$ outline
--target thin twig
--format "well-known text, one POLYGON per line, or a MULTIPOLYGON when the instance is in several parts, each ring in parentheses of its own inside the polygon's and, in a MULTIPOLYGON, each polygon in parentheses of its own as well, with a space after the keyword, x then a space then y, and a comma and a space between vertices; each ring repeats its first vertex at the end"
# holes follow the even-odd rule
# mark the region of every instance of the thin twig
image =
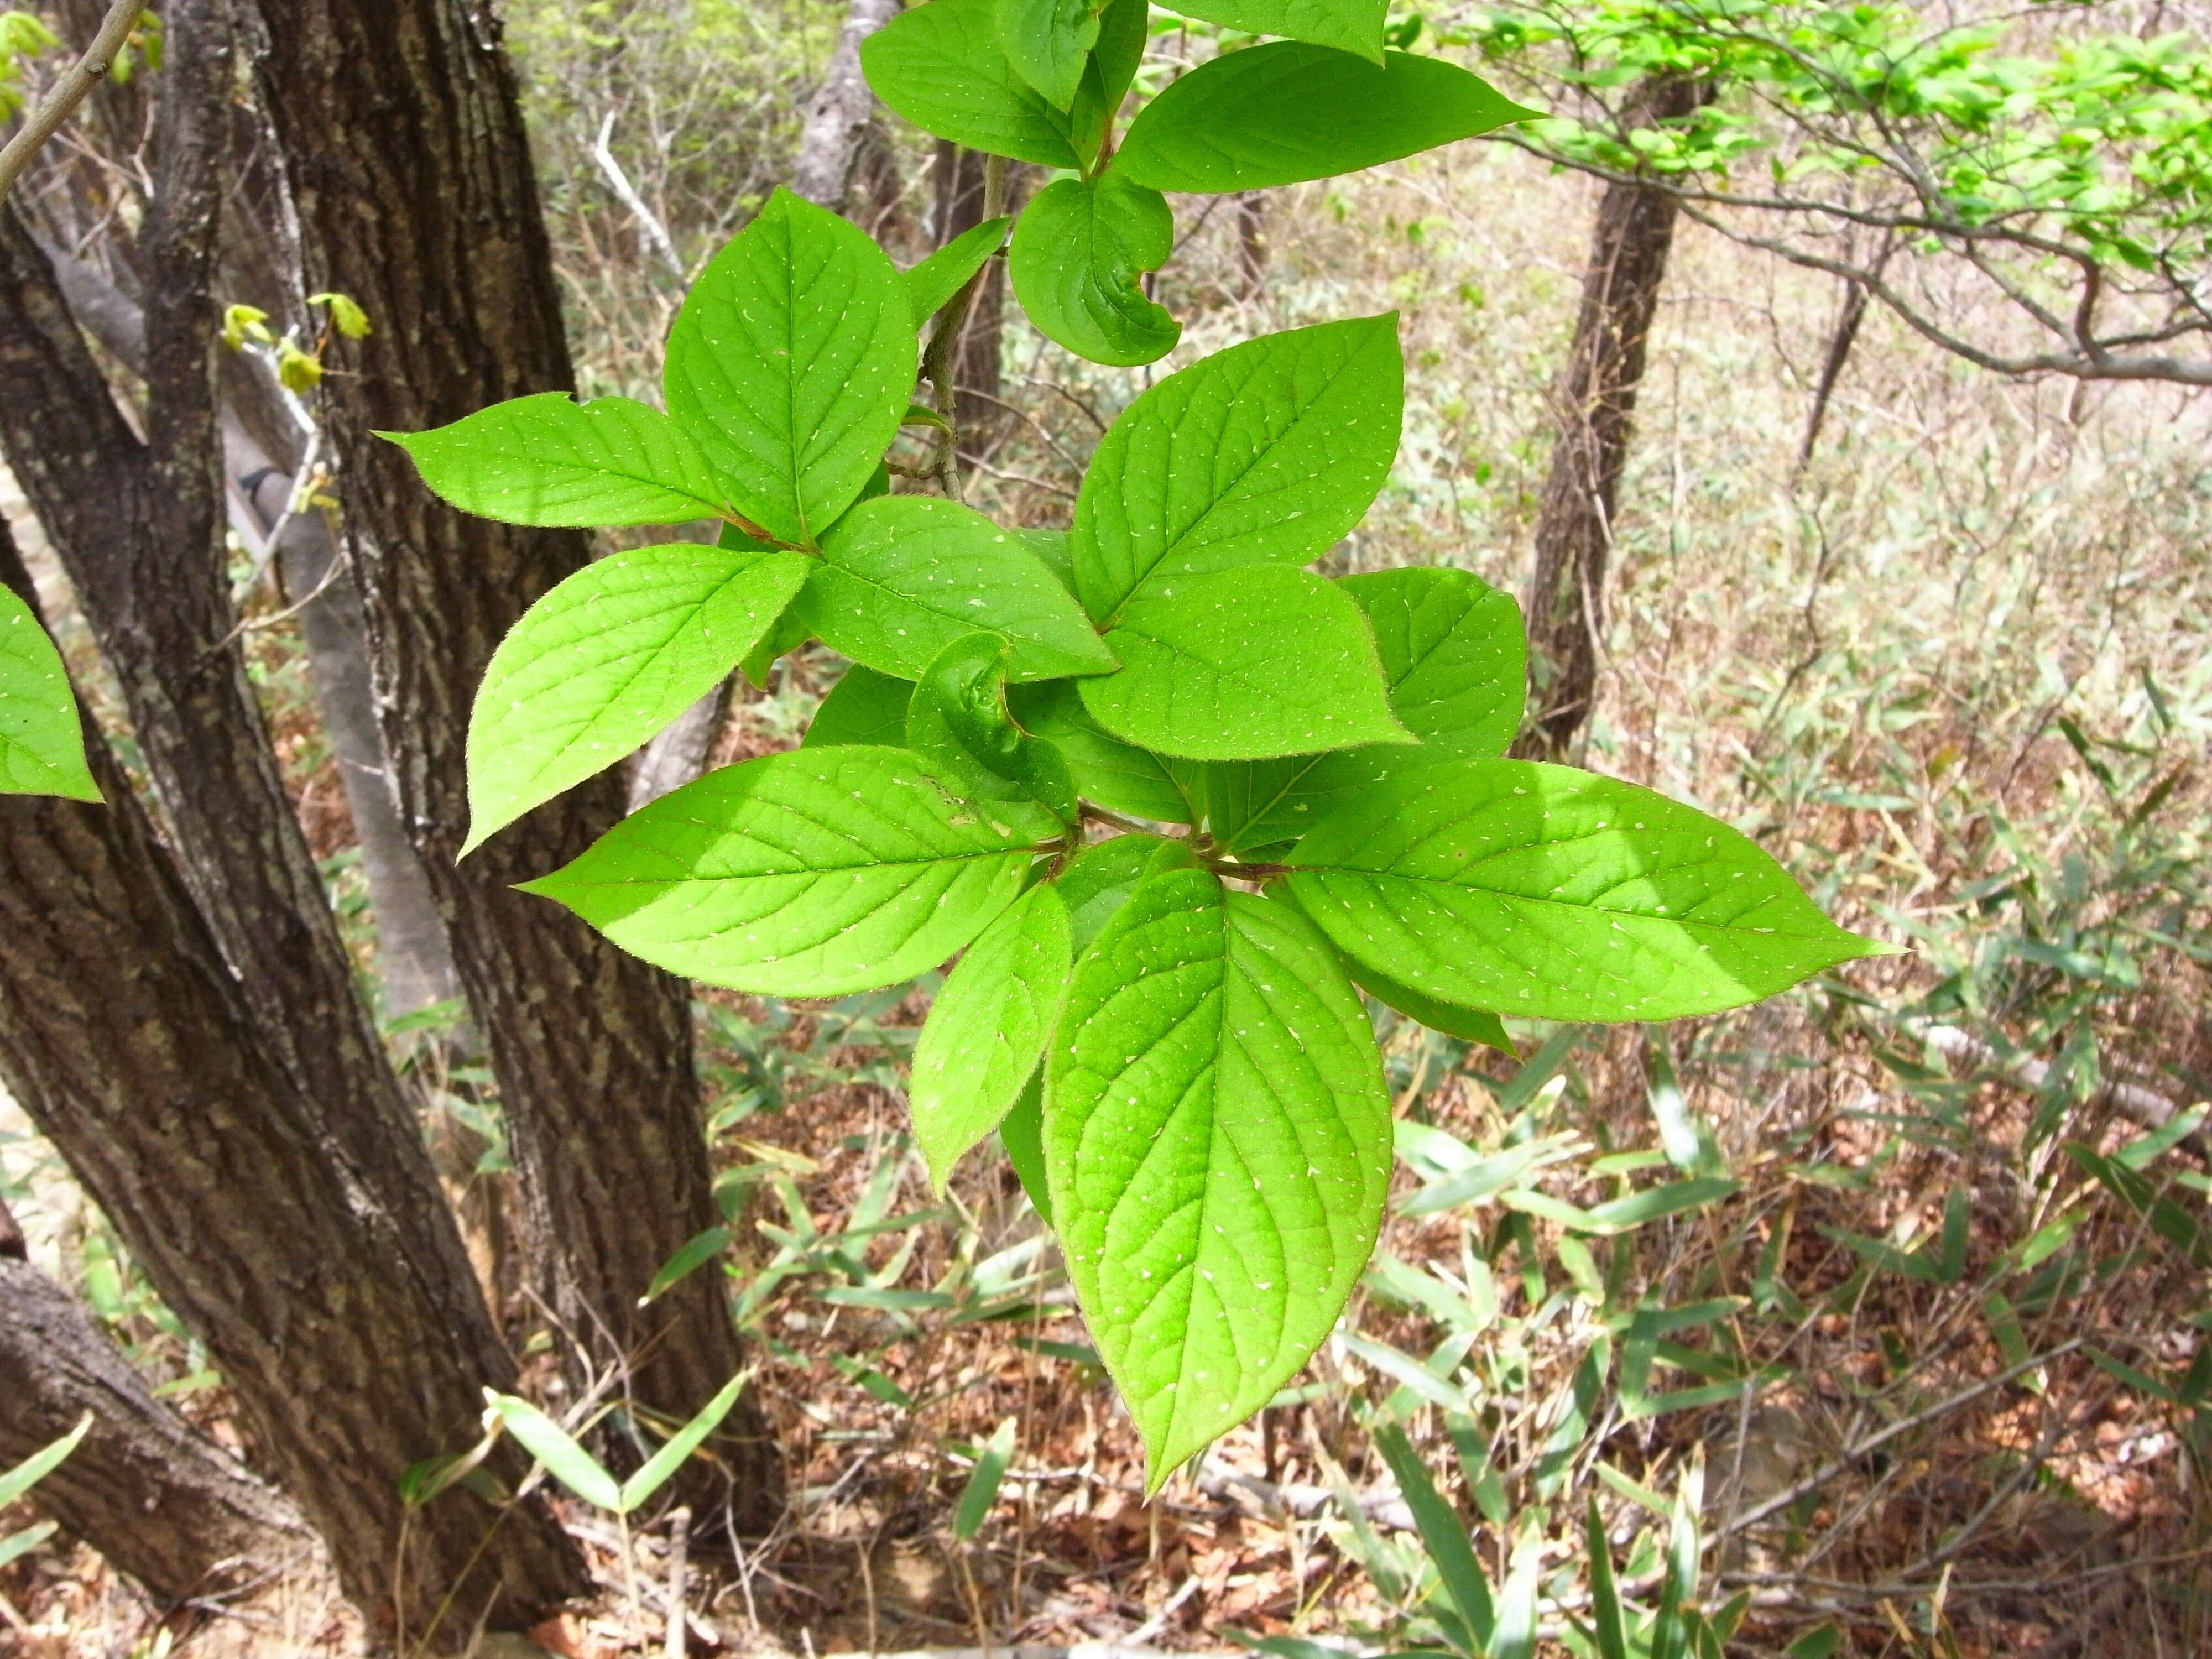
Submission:
POLYGON ((611 139, 617 112, 610 109, 602 121, 591 154, 613 193, 640 223, 644 237, 680 286, 688 285, 688 275, 667 228, 647 204, 611 151, 611 139))
POLYGON ((114 60, 144 13, 143 0, 114 0, 94 40, 74 65, 64 73, 55 88, 0 152, 0 199, 3 199, 39 149, 60 130, 111 69, 114 60))

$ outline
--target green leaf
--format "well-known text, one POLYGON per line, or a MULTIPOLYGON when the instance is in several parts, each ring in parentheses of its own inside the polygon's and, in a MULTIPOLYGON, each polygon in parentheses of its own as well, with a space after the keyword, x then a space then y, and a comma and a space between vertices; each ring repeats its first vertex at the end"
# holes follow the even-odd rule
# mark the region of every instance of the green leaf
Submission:
POLYGON ((954 1534, 960 1540, 972 1540, 988 1517, 1015 1449, 1017 1419, 1005 1418, 981 1451, 955 1506, 954 1534))
POLYGON ((1052 1193, 1073 1279, 1096 1344, 1124 1394, 1148 1449, 1150 1491, 1216 1437, 1273 1397, 1328 1334, 1376 1238, 1390 1166, 1390 1106, 1371 1032, 1356 995, 1322 939, 1290 908, 1223 890, 1206 872, 1183 871, 1148 880, 1078 962, 1048 1060, 1044 1130, 1052 1193))
POLYGON ((1558 766, 1482 760, 1430 768, 1385 782, 1336 811, 1300 843, 1290 885, 1304 909, 1347 954, 1442 1001, 1528 1017, 1564 1020, 1661 1021, 1754 1002, 1829 967, 1882 949, 1834 927, 1763 849, 1726 825, 1645 789, 1558 766))
POLYGON ((1171 84, 1136 117, 1116 156, 1116 165, 1137 181, 1164 191, 1198 192, 1240 191, 1290 185, 1363 170, 1534 116, 1462 68, 1439 59, 1388 52, 1380 65, 1322 46, 1284 40, 1213 58, 1171 84))
POLYGON ((1071 544, 1079 593, 1093 617, 1106 624, 1149 582, 1263 563, 1301 565, 1317 558, 1359 523, 1387 477, 1399 447, 1403 406, 1403 370, 1395 313, 1272 334, 1216 354, 1170 376, 1139 397, 1109 430, 1080 488, 1071 544))
POLYGON ((49 1520, 0 1538, 0 1569, 4 1569, 45 1543, 59 1530, 59 1522, 49 1520))
POLYGON ((737 1237, 728 1226, 719 1225, 699 1232, 678 1249, 654 1274, 639 1305, 648 1305, 727 1249, 737 1237))
POLYGON ((739 510, 778 541, 810 547, 860 495, 897 433, 916 384, 917 351, 911 311, 898 274, 877 244, 852 224, 779 187, 758 216, 717 255, 692 287, 670 336, 665 372, 668 409, 730 484, 739 510))
POLYGON ((1099 9, 1102 0, 997 0, 997 32, 1001 46, 1016 72, 1054 108, 1066 110, 1073 104, 1100 30, 1099 9))
POLYGON ((1000 916, 969 948, 938 995, 914 1052, 910 1095, 915 1130, 939 1197, 958 1159, 999 1126, 1036 1071, 1074 957, 1067 908, 1054 886, 1040 884, 1000 916))
POLYGON ((1021 893, 1036 847, 1060 831, 1044 809, 1011 802, 987 811, 952 792, 908 752, 885 748, 836 746, 780 754, 713 773, 623 820, 569 866, 523 887, 565 904, 623 949, 678 974, 740 990, 792 997, 836 996, 899 983, 940 963, 969 942, 1021 893))
POLYGON ((1309 573, 1277 567, 1257 567, 1149 584, 1143 596, 1128 600, 1106 642, 1124 665, 1121 672, 1081 682, 1080 694, 1090 714, 1109 734, 1161 754, 1203 760, 1257 759, 1382 743, 1415 741, 1392 714, 1372 635, 1357 605, 1334 585, 1309 573))
POLYGON ((1522 1535, 1514 1547, 1507 1580, 1500 1593, 1498 1621, 1490 1650, 1492 1659, 1533 1659, 1538 1636, 1538 1604, 1544 1540, 1540 1523, 1532 1516, 1523 1525, 1522 1535))
POLYGON ((1146 295, 1139 278, 1164 264, 1176 246, 1174 216, 1164 196, 1110 170, 1096 179, 1065 179, 1048 185, 1030 204, 1012 236, 1008 270, 1018 299, 1039 330, 1062 346, 1095 362, 1130 367, 1155 362, 1173 349, 1182 335, 1182 324, 1146 295))
POLYGON ((621 1511, 626 1514, 635 1510, 664 1486, 724 1420, 735 1404, 752 1373, 748 1370, 732 1378, 711 1401, 623 1483, 620 1491, 621 1511))
POLYGON ((851 666, 821 704, 800 746, 812 749, 839 745, 903 746, 915 684, 857 664, 851 666))
POLYGON ((1516 1059, 1518 1052, 1498 1014, 1486 1011, 1462 1008, 1427 997, 1357 962, 1346 963, 1354 981, 1379 1000, 1429 1029, 1465 1042, 1479 1043, 1516 1059))
POLYGON ((1107 734, 1085 709, 1077 682, 1063 680, 1036 685, 1010 687, 1008 702, 1016 720, 1024 729, 1052 743, 1068 761, 1079 795, 1104 808, 1162 823, 1194 823, 1198 816, 1181 781, 1162 758, 1107 734))
POLYGON ((41 1449, 32 1456, 0 1474, 0 1510, 15 1503, 64 1462, 80 1445, 95 1422, 93 1413, 87 1412, 70 1432, 41 1449))
POLYGON ((589 564, 556 586, 526 612, 492 657, 473 708, 467 745, 471 829, 463 855, 526 811, 623 759, 714 687, 769 631, 807 580, 809 560, 791 552, 677 544, 615 554, 589 564))
POLYGON ((1624 1231, 1723 1200, 1740 1189, 1740 1182, 1716 1177, 1698 1177, 1675 1182, 1598 1205, 1587 1212, 1594 1231, 1624 1231))
POLYGON ((1595 1496, 1588 1499, 1585 1520, 1585 1549, 1589 1565, 1592 1615, 1600 1659, 1629 1659, 1626 1619, 1614 1573, 1610 1545, 1595 1496))
POLYGON ((1150 9, 1146 0, 1104 0, 1098 38, 1068 116, 1068 133, 1084 167, 1093 167, 1140 65, 1150 36, 1150 9))
POLYGON ((1344 578, 1340 586, 1360 605, 1375 633, 1393 711, 1421 741, 1418 747, 1382 746, 1288 760, 1209 766, 1205 779, 1208 827, 1217 841, 1234 850, 1293 842, 1334 808, 1386 778, 1444 761, 1502 757, 1516 733, 1525 695, 1525 636, 1516 601, 1462 570, 1422 567, 1344 578))
POLYGON ((1026 1088, 999 1126, 1000 1137, 1023 1188, 1042 1224, 1049 1229, 1054 1224, 1042 1139, 1042 1074, 1034 1073, 1026 1088))
POLYGON ((1254 33, 1276 35, 1352 52, 1379 64, 1383 61, 1383 31, 1389 0, 1162 0, 1168 10, 1254 33))
POLYGON ((905 744, 957 790, 988 806, 999 801, 1025 800, 1041 804, 1069 826, 1079 822, 1080 808, 1069 765, 1058 749, 1019 730, 1009 714, 1005 694, 1011 654, 1006 641, 995 634, 976 633, 953 642, 931 664, 913 691, 908 714, 905 744))
POLYGON ((950 241, 902 274, 902 281, 916 330, 921 329, 975 276, 1004 244, 1013 219, 1009 215, 982 222, 950 241))
POLYGON ((896 495, 866 501, 840 520, 826 539, 823 556, 796 606, 822 641, 859 662, 902 678, 917 679, 945 647, 985 626, 1005 637, 1012 647, 1012 678, 1024 681, 1111 672, 1116 661, 1064 588, 1020 538, 959 503, 920 495, 896 495))
POLYGON ((1403 1430, 1395 1424, 1379 1423, 1374 1429, 1374 1441, 1390 1468, 1445 1590, 1478 1644, 1488 1644, 1497 1618, 1489 1584, 1465 1529, 1452 1506, 1442 1498, 1403 1430))
POLYGON ((556 1479, 583 1501, 612 1513, 624 1513, 622 1486, 585 1449, 531 1403, 516 1396, 498 1394, 487 1389, 485 1400, 516 1441, 556 1479))
POLYGON ((0 585, 0 793, 49 794, 94 803, 102 799, 88 771, 80 714, 61 655, 41 626, 33 608, 11 589, 0 585))
POLYGON ((1193 854, 1188 842, 1146 835, 1117 836, 1083 849, 1061 872, 1054 884, 1069 913, 1073 927, 1073 949, 1076 955, 1083 954, 1139 889, 1154 876, 1194 867, 1193 854))
POLYGON ((627 398, 607 397, 579 405, 565 392, 548 392, 498 403, 446 427, 419 433, 379 433, 410 453, 428 488, 463 511, 510 523, 550 526, 592 526, 671 523, 725 516, 732 496, 692 437, 667 416, 627 398))
POLYGON ((975 149, 1054 167, 1077 169, 1084 163, 1069 138, 1067 119, 1015 70, 1000 42, 997 24, 998 0, 932 0, 903 11, 865 42, 860 54, 866 76, 876 95, 897 114, 940 138, 975 149))

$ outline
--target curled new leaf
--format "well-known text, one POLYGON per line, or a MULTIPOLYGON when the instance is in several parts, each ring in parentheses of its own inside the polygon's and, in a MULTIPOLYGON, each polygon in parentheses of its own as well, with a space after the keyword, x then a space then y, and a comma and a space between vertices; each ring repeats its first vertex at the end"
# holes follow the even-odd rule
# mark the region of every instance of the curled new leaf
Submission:
POLYGON ((905 744, 957 788, 987 805, 1002 800, 1025 800, 1043 805, 1066 823, 1075 824, 1080 817, 1076 787, 1066 762, 1056 748, 1023 732, 1009 714, 1006 696, 1011 652, 1000 635, 975 633, 953 643, 934 659, 911 693, 905 744))
POLYGON ((681 975, 740 990, 787 996, 832 996, 898 983, 940 963, 975 938, 1021 891, 1038 847, 1060 833, 1050 812, 1018 801, 987 808, 957 793, 908 752, 886 748, 836 746, 782 753, 711 774, 623 821, 573 864, 524 888, 563 903, 629 952, 681 975))
POLYGON ((1162 266, 1174 250, 1174 219, 1164 197, 1110 170, 1097 179, 1062 179, 1046 187, 1024 213, 1009 250, 1009 272, 1018 300, 1035 325, 1053 340, 1094 362, 1127 366, 1152 362, 1171 350, 1182 335, 1181 324, 1142 291, 1140 276, 1162 266))

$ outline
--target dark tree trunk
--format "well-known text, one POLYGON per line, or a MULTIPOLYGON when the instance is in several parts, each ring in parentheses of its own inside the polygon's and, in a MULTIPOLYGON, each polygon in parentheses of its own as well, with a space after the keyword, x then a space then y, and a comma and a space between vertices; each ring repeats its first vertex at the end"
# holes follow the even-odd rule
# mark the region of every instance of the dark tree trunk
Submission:
MULTIPOLYGON (((962 453, 971 455, 987 452, 1005 420, 1003 343, 1006 287, 1004 261, 994 260, 988 266, 972 301, 953 362, 955 416, 962 453)), ((983 221, 987 192, 987 159, 978 152, 939 141, 934 161, 934 240, 940 247, 983 221)), ((1018 213, 1027 191, 1027 173, 1020 163, 1006 163, 1006 213, 1018 213)))
POLYGON ((0 1205, 0 1467, 12 1467, 70 1431, 88 1412, 94 1420, 86 1438, 33 1492, 33 1504, 139 1583, 158 1601, 172 1604, 243 1581, 257 1569, 277 1569, 307 1541, 305 1527, 294 1508, 158 1400, 76 1300, 24 1259, 21 1237, 0 1205))
MULTIPOLYGON (((291 514, 277 556, 285 591, 301 605, 298 618, 324 731, 335 753, 370 893, 377 932, 375 965, 387 1017, 404 1016, 461 994, 441 915, 400 817, 389 783, 370 678, 360 598, 349 568, 336 570, 337 546, 319 511, 291 514)), ((234 354, 221 361, 221 426, 228 518, 242 536, 263 541, 283 516, 304 461, 303 434, 262 372, 234 354)), ((146 374, 145 319, 141 307, 90 265, 41 240, 59 289, 79 325, 143 381, 146 374)))
MULTIPOLYGON (((299 1089, 287 1075, 289 1051, 262 1047, 266 1016, 222 951, 104 745, 88 745, 106 806, 0 795, 0 1080, 62 1153, 167 1303, 203 1339, 236 1397, 248 1439, 327 1543, 347 1591, 387 1633, 398 1621, 418 1638, 448 1593, 463 1628, 487 1608, 500 1624, 525 1623, 583 1587, 579 1558, 549 1513, 534 1504, 500 1516, 463 1491, 447 1494, 408 1521, 395 1482, 415 1462, 465 1448, 475 1438, 483 1386, 512 1387, 513 1364, 496 1343, 415 1138, 374 1121, 357 1128, 334 1122, 333 1101, 299 1089)), ((0 531, 0 580, 31 595, 12 542, 0 531)))
MULTIPOLYGON (((719 1279, 699 1273, 645 1310, 637 1304, 655 1270, 688 1238, 714 1223, 684 986, 618 951, 560 908, 512 889, 574 858, 622 813, 623 779, 611 772, 532 814, 456 867, 467 823, 465 749, 470 702, 497 642, 529 605, 587 558, 580 533, 520 529, 462 516, 434 499, 404 453, 372 433, 438 427, 501 398, 573 386, 559 300, 510 69, 488 13, 456 0, 258 0, 270 38, 257 71, 287 159, 310 288, 349 293, 366 308, 376 331, 340 346, 329 415, 368 618, 388 750, 404 812, 447 918, 459 968, 500 1085, 543 1300, 568 1339, 571 1386, 627 1365, 627 1397, 660 1416, 688 1416, 733 1374, 739 1353, 719 1279)), ((764 1523, 779 1506, 773 1457, 750 1403, 720 1450, 737 1475, 740 1522, 764 1523)), ((701 1510, 721 1506, 690 1476, 685 1495, 701 1510)))
MULTIPOLYGON (((1678 216, 1674 198, 1646 185, 1608 182, 1601 200, 1575 337, 1556 394, 1560 423, 1535 535, 1535 562, 1527 610, 1534 719, 1515 752, 1539 758, 1564 758, 1591 715, 1595 694, 1618 497, 1650 332, 1678 216)), ((1668 76, 1644 82, 1631 112, 1631 121, 1644 124, 1686 118, 1709 96, 1693 79, 1668 76)))

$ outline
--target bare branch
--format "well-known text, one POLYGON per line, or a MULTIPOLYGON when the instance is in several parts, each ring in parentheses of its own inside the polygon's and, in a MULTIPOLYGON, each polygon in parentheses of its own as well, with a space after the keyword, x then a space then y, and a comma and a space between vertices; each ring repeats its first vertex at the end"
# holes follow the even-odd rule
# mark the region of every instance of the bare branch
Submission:
POLYGON ((143 0, 114 0, 92 43, 13 138, 0 151, 0 198, 4 198, 39 149, 62 128, 94 88, 108 74, 115 58, 144 11, 143 0))

